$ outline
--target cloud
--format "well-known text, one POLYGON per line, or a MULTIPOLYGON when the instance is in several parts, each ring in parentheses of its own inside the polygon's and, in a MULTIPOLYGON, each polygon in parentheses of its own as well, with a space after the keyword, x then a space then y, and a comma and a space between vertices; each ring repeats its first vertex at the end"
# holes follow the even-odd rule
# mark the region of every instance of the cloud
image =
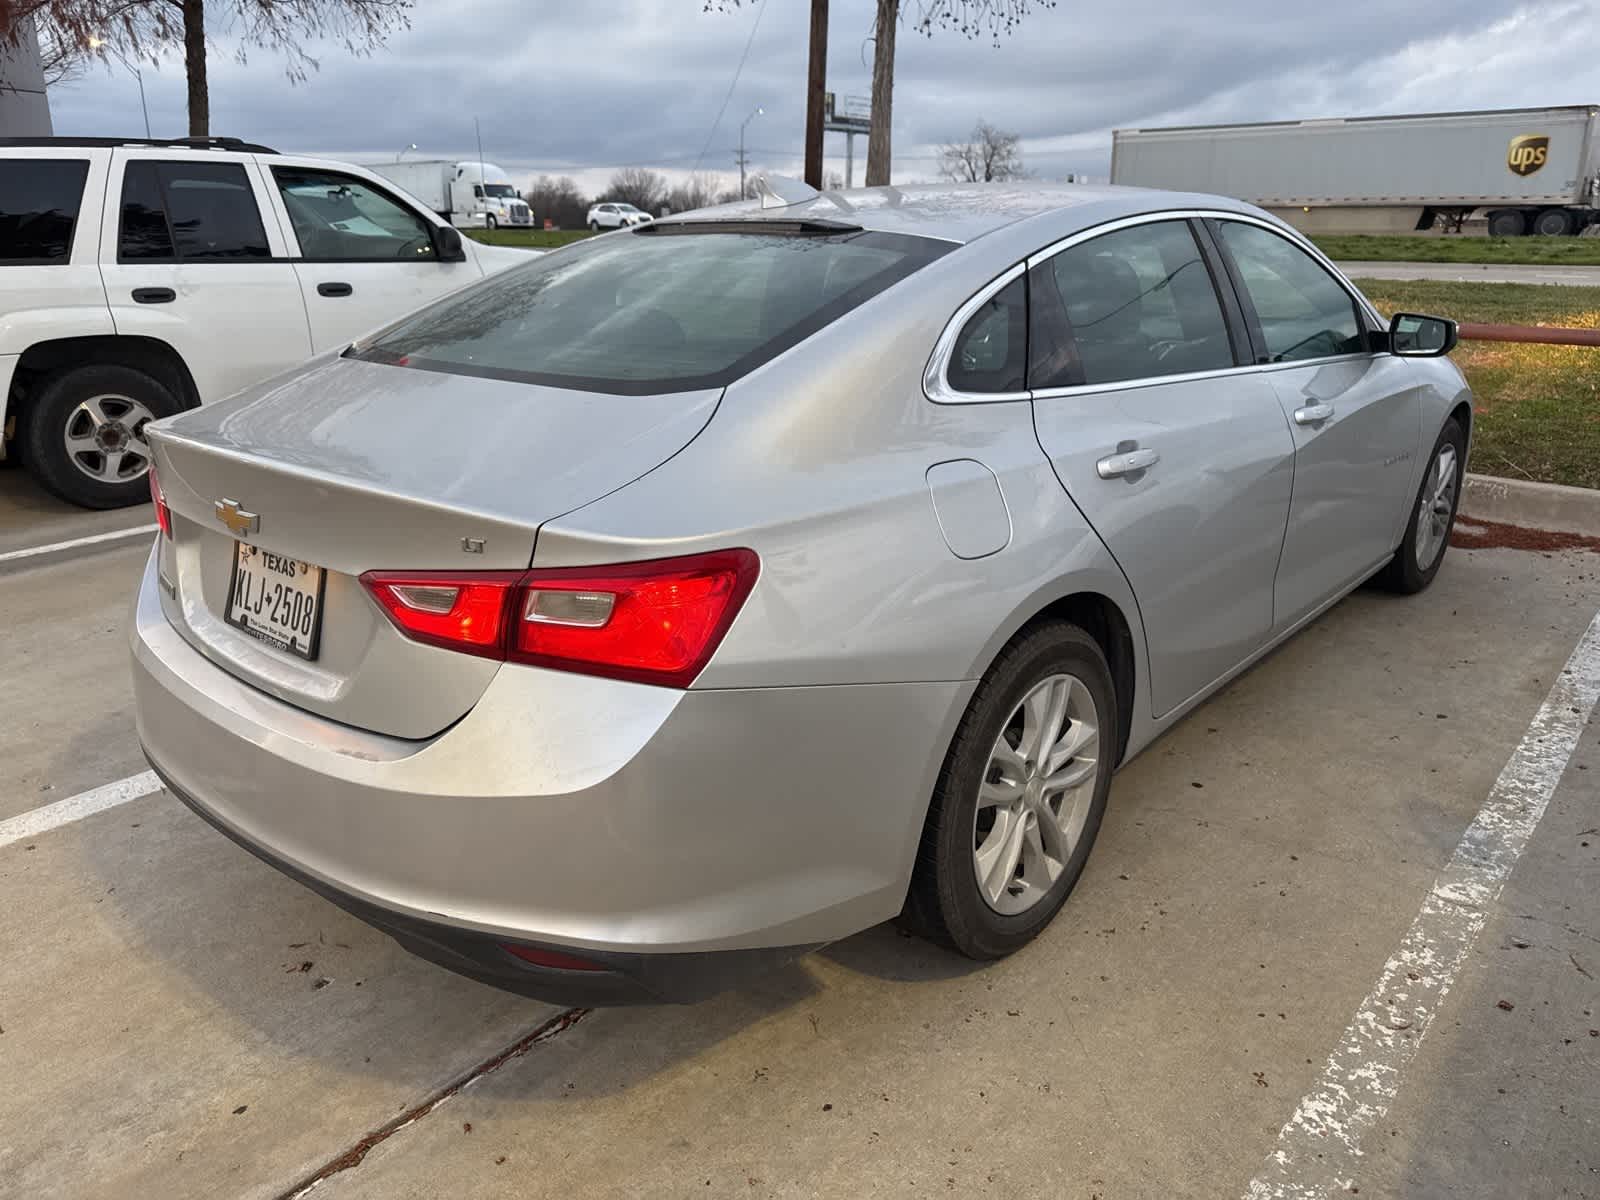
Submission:
MULTIPOLYGON (((474 157, 476 116, 486 156, 518 174, 569 173, 594 190, 619 165, 650 165, 676 175, 696 167, 731 174, 739 124, 759 105, 767 110, 746 127, 752 163, 798 175, 802 149, 807 7, 792 0, 769 0, 720 127, 711 130, 761 3, 705 13, 701 0, 420 0, 410 29, 370 57, 352 58, 339 46, 316 47, 322 70, 292 87, 270 55, 253 52, 239 63, 223 34, 210 61, 212 129, 284 148, 364 160, 389 158, 414 141, 426 157, 474 157)), ((1592 28, 1600 0, 1547 0, 1507 11, 1499 0, 1459 0, 1448 8, 1448 33, 1434 17, 1444 9, 1415 9, 1418 20, 1380 0, 1314 6, 1235 0, 1179 7, 1166 0, 1121 0, 1114 12, 1066 3, 1035 13, 998 46, 944 32, 928 37, 900 30, 894 117, 895 178, 932 178, 939 144, 962 136, 979 117, 1022 135, 1026 163, 1045 178, 1072 171, 1106 174, 1112 127, 1588 102, 1600 96, 1600 65, 1589 39, 1561 33, 1592 28)), ((99 135, 141 131, 135 82, 123 67, 95 71, 51 93, 58 132, 99 135)), ((868 94, 873 0, 832 0, 829 83, 840 94, 868 94)), ((156 134, 186 133, 182 60, 171 56, 143 74, 156 134)), ((843 170, 843 136, 828 135, 829 169, 843 170)), ((865 140, 857 139, 857 172, 864 170, 865 140)))

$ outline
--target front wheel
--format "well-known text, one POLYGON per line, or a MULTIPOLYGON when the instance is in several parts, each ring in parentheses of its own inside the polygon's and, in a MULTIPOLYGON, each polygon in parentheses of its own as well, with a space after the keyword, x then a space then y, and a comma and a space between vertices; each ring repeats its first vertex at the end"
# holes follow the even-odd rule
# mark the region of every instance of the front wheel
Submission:
POLYGON ((1028 628, 1006 647, 980 683, 960 723, 932 798, 902 919, 909 928, 975 959, 1001 958, 1026 944, 1053 919, 1081 874, 1104 814, 1118 742, 1117 709, 1110 671, 1099 643, 1077 626, 1056 619, 1028 628))
POLYGON ((1457 509, 1465 463, 1466 441, 1464 431, 1456 418, 1447 420, 1438 437, 1415 502, 1411 507, 1408 523, 1401 545, 1376 579, 1382 586, 1402 594, 1414 594, 1428 587, 1439 570, 1447 548, 1457 509))
POLYGON ((485 215, 485 228, 490 231, 495 231, 498 227, 497 219, 492 215, 485 215))
POLYGON ((20 434, 24 460, 41 484, 57 496, 84 507, 102 509, 126 506, 148 498, 147 474, 151 461, 145 428, 151 420, 180 411, 179 399, 153 377, 127 366, 98 364, 64 370, 46 380, 22 417, 20 434))
POLYGON ((591 220, 589 223, 589 228, 592 233, 598 233, 600 229, 600 225, 597 221, 591 220))

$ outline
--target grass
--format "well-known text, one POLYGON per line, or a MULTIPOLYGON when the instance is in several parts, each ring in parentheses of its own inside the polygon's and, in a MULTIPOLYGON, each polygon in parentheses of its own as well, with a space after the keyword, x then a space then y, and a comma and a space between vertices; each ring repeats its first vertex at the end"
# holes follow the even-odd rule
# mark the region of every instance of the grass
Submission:
POLYGON ((1555 237, 1492 238, 1477 236, 1393 235, 1316 236, 1313 240, 1324 253, 1337 261, 1368 261, 1457 262, 1542 265, 1600 265, 1600 238, 1555 237))
POLYGON ((587 229, 571 230, 554 230, 512 229, 503 228, 494 230, 473 229, 460 231, 481 243, 521 248, 552 249, 592 235, 587 229))
MULTIPOLYGON (((1470 341, 1462 343, 1452 356, 1464 371, 1475 394, 1473 470, 1494 475, 1600 489, 1600 349, 1470 341)), ((1358 285, 1386 315, 1399 311, 1432 313, 1464 321, 1600 328, 1600 288, 1426 281, 1403 282, 1357 279, 1358 285)))

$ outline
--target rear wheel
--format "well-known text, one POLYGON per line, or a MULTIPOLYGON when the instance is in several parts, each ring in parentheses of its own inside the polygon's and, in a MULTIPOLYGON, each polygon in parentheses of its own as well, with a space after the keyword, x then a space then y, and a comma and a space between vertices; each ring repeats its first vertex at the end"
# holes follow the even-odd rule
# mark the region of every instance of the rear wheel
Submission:
POLYGON ((1403 594, 1413 594, 1426 588, 1437 574, 1447 549, 1458 504, 1465 463, 1465 434, 1458 422, 1452 417, 1441 430, 1410 514, 1402 544, 1376 579, 1382 586, 1403 594))
POLYGON ((1533 225, 1533 233, 1542 236, 1568 236, 1573 232, 1574 224, 1572 214, 1564 209, 1553 208, 1544 210, 1537 215, 1533 225))
POLYGON ((1526 219, 1520 210, 1503 210, 1490 214, 1488 221, 1488 234, 1494 237, 1521 237, 1526 231, 1526 219))
POLYGON ((975 959, 999 958, 1025 945, 1054 917, 1081 874, 1101 822, 1109 790, 1118 736, 1114 687, 1104 654, 1092 636, 1065 621, 1048 621, 1025 630, 1000 655, 978 687, 957 730, 932 799, 902 919, 909 928, 975 959))
POLYGON ((62 498, 85 507, 102 509, 126 506, 147 499, 150 452, 144 429, 151 420, 177 412, 182 406, 171 392, 148 374, 123 366, 100 363, 59 372, 44 383, 22 417, 20 433, 24 460, 43 487, 62 498))

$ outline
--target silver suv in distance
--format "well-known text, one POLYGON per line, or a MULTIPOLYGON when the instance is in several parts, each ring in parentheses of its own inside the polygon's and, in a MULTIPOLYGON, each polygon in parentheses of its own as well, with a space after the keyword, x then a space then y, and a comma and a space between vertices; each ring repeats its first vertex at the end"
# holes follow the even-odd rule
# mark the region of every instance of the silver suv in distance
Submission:
POLYGON ((1368 578, 1415 593, 1438 572, 1451 530, 1473 412, 1446 320, 1401 314, 1388 323, 1312 246, 1258 209, 1216 197, 1106 188, 982 185, 868 190, 717 209, 574 245, 472 287, 287 377, 150 427, 160 534, 142 581, 132 635, 138 728, 149 759, 179 798, 261 857, 441 964, 512 990, 577 1003, 696 999, 775 962, 893 917, 975 959, 1009 954, 1048 924, 1082 873, 1118 767, 1223 684, 1368 578))

